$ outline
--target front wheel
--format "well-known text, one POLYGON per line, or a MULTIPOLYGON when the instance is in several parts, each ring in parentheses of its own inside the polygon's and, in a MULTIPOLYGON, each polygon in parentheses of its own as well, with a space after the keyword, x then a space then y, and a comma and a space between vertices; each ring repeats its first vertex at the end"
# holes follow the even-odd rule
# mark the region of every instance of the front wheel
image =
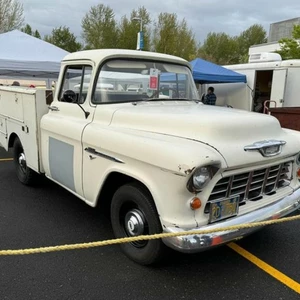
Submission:
MULTIPOLYGON (((149 235, 163 232, 161 226, 156 209, 151 196, 149 194, 144 188, 136 184, 126 184, 118 189, 112 200, 111 207, 111 221, 114 233, 116 238, 131 237, 142 235, 149 235)), ((149 265, 160 261, 164 256, 166 247, 160 239, 156 239, 154 240, 144 240, 121 244, 122 251, 132 260, 142 265, 149 265)))
POLYGON ((27 166, 25 153, 22 145, 19 139, 20 138, 16 138, 14 142, 13 148, 13 152, 15 168, 17 176, 20 182, 26 185, 32 185, 36 180, 36 173, 31 169, 27 166))

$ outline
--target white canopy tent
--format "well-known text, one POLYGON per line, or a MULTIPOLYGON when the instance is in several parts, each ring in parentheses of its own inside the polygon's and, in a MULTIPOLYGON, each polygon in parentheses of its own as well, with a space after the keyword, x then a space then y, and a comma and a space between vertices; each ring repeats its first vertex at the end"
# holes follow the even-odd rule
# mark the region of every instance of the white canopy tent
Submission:
POLYGON ((0 34, 0 76, 7 78, 17 77, 20 78, 29 78, 49 80, 57 80, 60 69, 60 63, 65 55, 70 53, 49 43, 17 30, 14 30, 6 33, 0 34))

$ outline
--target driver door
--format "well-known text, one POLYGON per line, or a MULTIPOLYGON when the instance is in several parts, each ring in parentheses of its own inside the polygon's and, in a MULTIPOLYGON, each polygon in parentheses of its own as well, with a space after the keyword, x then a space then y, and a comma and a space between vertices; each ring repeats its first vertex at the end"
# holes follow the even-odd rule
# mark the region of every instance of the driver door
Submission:
POLYGON ((49 113, 42 118, 41 125, 41 147, 43 156, 42 158, 44 169, 46 176, 63 186, 70 191, 82 197, 83 197, 82 176, 82 133, 85 127, 92 121, 94 113, 94 108, 89 101, 90 97, 93 68, 90 62, 80 62, 76 61, 76 63, 66 65, 62 77, 59 81, 60 84, 54 100, 49 107, 49 113))

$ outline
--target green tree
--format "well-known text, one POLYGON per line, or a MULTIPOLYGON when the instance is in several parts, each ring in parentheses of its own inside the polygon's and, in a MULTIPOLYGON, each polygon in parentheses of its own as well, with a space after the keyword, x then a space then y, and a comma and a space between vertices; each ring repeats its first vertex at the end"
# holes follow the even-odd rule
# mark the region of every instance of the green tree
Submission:
POLYGON ((21 31, 27 34, 35 37, 41 39, 41 36, 38 30, 33 31, 31 26, 28 24, 25 25, 25 26, 21 28, 21 31))
POLYGON ((175 52, 175 55, 177 55, 190 61, 196 58, 197 46, 196 40, 191 28, 190 30, 185 19, 183 19, 179 24, 178 29, 178 33, 177 48, 175 52))
POLYGON ((195 57, 196 53, 196 41, 193 34, 192 30, 188 28, 187 23, 184 18, 180 23, 175 13, 160 13, 157 21, 154 26, 154 31, 153 44, 154 50, 158 52, 163 53, 174 55, 190 60, 195 57))
POLYGON ((101 4, 99 5, 91 7, 89 12, 86 14, 82 20, 82 29, 83 31, 82 36, 85 42, 87 49, 112 48, 117 48, 117 27, 115 19, 115 15, 112 9, 108 6, 101 4))
POLYGON ((254 24, 244 31, 237 37, 238 47, 239 63, 244 63, 248 61, 248 53, 250 46, 265 43, 267 42, 267 33, 262 26, 258 24, 254 24))
POLYGON ((136 20, 133 20, 133 18, 141 18, 142 22, 142 27, 144 35, 144 50, 149 50, 150 46, 150 40, 148 26, 151 22, 150 16, 145 7, 141 7, 137 10, 134 9, 131 13, 129 20, 126 15, 122 17, 118 27, 118 40, 117 44, 119 48, 130 49, 136 49, 137 43, 137 34, 140 30, 140 21, 136 20))
POLYGON ((247 62, 248 58, 248 54, 249 48, 252 45, 264 43, 267 41, 266 32, 261 25, 255 24, 244 31, 237 36, 231 36, 224 32, 217 33, 213 32, 210 32, 201 47, 199 47, 198 54, 202 58, 210 61, 220 65, 236 64, 241 63, 247 62))
POLYGON ((55 45, 69 52, 75 52, 81 50, 82 46, 79 42, 78 43, 74 34, 70 32, 69 28, 65 26, 61 26, 53 29, 51 35, 46 35, 44 38, 45 41, 55 45))
POLYGON ((118 46, 119 48, 128 49, 135 49, 136 47, 136 43, 137 39, 136 34, 138 30, 137 24, 131 20, 126 17, 128 16, 124 15, 121 19, 121 20, 118 27, 118 46))
POLYGON ((38 30, 35 30, 33 34, 34 37, 41 39, 41 36, 38 30))
POLYGON ((15 0, 0 0, 0 33, 1 33, 21 28, 23 24, 24 20, 23 11, 23 6, 19 1, 15 0))
POLYGON ((32 35, 33 31, 32 32, 32 27, 28 24, 25 25, 25 26, 21 28, 21 31, 29 35, 32 35))
POLYGON ((204 59, 220 65, 232 64, 240 62, 239 61, 238 48, 237 37, 231 37, 227 34, 223 32, 219 33, 210 32, 204 41, 203 45, 199 48, 198 52, 198 56, 204 59))
POLYGON ((280 46, 280 50, 276 52, 281 55, 281 56, 283 60, 290 59, 300 59, 300 42, 299 44, 300 38, 300 25, 294 25, 293 31, 292 34, 292 38, 282 38, 279 42, 280 46))
POLYGON ((176 45, 177 23, 177 16, 175 13, 169 14, 171 13, 160 13, 158 17, 158 19, 154 26, 154 32, 153 45, 155 49, 155 51, 162 53, 173 54, 176 50, 176 45))

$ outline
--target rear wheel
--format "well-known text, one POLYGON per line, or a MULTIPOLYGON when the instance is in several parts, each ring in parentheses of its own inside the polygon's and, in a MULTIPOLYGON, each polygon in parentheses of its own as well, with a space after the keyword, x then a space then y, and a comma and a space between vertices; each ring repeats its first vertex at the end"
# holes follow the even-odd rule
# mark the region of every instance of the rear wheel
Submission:
MULTIPOLYGON (((151 196, 142 186, 135 184, 126 184, 118 189, 113 198, 111 205, 111 220, 114 233, 116 238, 128 237, 132 237, 140 235, 149 235, 162 232, 161 226, 156 209, 151 196)), ((159 262, 164 256, 166 247, 160 239, 153 240, 144 240, 121 244, 121 249, 129 258, 138 263, 144 265, 149 265, 159 262)))
POLYGON ((26 185, 31 185, 36 182, 35 181, 37 173, 35 172, 27 166, 26 158, 24 150, 19 138, 16 138, 14 142, 13 148, 13 152, 15 168, 17 176, 20 182, 26 185))

